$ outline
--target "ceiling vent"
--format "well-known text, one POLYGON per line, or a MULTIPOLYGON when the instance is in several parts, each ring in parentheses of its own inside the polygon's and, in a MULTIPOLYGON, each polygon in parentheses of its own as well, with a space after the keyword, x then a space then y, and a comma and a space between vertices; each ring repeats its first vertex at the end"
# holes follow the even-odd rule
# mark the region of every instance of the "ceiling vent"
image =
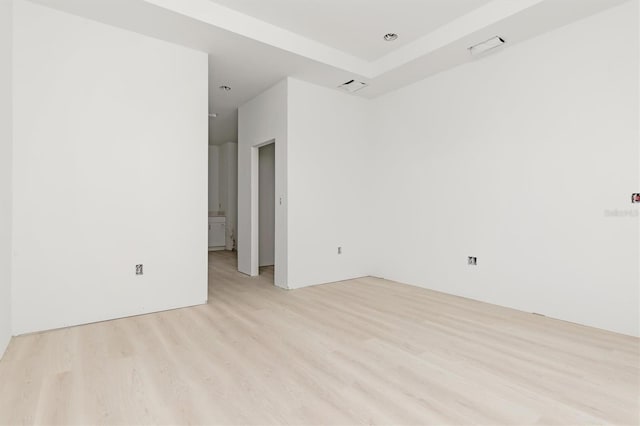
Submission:
POLYGON ((501 37, 495 36, 485 41, 470 47, 468 49, 473 56, 476 56, 497 48, 505 44, 505 40, 501 37))
POLYGON ((339 86, 338 87, 338 88, 350 93, 353 93, 358 91, 368 86, 368 84, 358 81, 352 79, 352 80, 346 82, 339 86))

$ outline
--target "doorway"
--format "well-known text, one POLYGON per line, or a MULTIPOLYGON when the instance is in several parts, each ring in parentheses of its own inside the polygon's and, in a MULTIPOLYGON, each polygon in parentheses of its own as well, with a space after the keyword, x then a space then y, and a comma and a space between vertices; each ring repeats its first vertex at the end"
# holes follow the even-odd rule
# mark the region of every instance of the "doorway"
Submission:
POLYGON ((263 276, 273 282, 275 259, 275 151, 275 143, 270 143, 258 148, 258 245, 259 275, 263 276))
MULTIPOLYGON (((261 142, 239 144, 238 160, 238 271, 253 277, 258 277, 260 273, 260 210, 273 212, 274 219, 267 221, 263 218, 264 223, 274 227, 273 236, 273 242, 263 238, 263 246, 269 241, 268 246, 273 248, 273 279, 263 281, 270 281, 274 285, 281 288, 288 289, 287 280, 287 241, 286 228, 287 218, 286 199, 287 191, 284 185, 286 178, 286 158, 284 150, 287 144, 276 138, 265 139, 261 142), (275 179, 271 176, 270 181, 275 181, 273 197, 263 197, 263 201, 272 200, 274 207, 260 209, 260 149, 269 145, 273 146, 273 154, 265 154, 265 158, 274 157, 273 164, 262 169, 273 169, 275 173, 275 179)), ((266 184, 266 180, 262 186, 264 191, 266 184)))

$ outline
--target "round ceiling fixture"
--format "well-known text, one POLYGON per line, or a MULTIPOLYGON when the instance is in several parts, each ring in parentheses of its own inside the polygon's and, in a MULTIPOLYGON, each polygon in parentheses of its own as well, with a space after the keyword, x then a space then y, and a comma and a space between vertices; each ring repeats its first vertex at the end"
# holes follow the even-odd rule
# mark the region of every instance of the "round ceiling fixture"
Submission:
POLYGON ((385 34, 384 37, 383 37, 385 41, 394 41, 398 38, 398 34, 394 33, 389 33, 385 34))
POLYGON ((219 86, 219 89, 223 91, 231 91, 231 87, 230 87, 226 85, 223 85, 219 86))

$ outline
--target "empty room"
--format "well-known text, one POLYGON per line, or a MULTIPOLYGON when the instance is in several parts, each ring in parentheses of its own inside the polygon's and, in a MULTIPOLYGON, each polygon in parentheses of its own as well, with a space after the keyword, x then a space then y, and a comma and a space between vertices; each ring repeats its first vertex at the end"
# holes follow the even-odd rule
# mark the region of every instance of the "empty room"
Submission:
POLYGON ((0 0, 0 425, 639 425, 640 413, 640 0, 0 0))

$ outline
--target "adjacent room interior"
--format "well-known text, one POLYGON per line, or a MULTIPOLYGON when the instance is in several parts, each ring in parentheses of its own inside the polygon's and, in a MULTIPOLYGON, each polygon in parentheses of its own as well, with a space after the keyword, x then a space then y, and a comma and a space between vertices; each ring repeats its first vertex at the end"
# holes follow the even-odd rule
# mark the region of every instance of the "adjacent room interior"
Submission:
POLYGON ((0 0, 0 424, 433 425, 497 425, 640 424, 640 2, 636 0, 0 0))

